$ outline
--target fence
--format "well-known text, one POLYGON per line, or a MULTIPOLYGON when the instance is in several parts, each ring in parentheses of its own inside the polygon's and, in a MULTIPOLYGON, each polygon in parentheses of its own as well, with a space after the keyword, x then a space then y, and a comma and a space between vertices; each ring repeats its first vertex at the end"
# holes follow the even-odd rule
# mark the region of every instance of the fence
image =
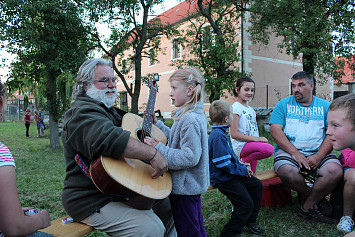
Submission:
POLYGON ((267 85, 264 87, 256 87, 255 90, 255 95, 253 100, 250 104, 250 106, 255 107, 259 107, 268 109, 269 108, 273 108, 280 100, 289 96, 289 87, 287 86, 273 86, 267 85))
POLYGON ((24 100, 16 99, 8 99, 7 102, 7 104, 5 112, 5 119, 8 120, 23 120, 24 114, 25 114, 25 110, 26 108, 30 108, 31 112, 34 112, 35 109, 33 104, 31 103, 27 103, 25 106, 24 100))
POLYGON ((7 100, 7 106, 5 112, 5 116, 6 120, 20 120, 24 116, 23 105, 23 99, 22 101, 18 99, 11 99, 7 100))

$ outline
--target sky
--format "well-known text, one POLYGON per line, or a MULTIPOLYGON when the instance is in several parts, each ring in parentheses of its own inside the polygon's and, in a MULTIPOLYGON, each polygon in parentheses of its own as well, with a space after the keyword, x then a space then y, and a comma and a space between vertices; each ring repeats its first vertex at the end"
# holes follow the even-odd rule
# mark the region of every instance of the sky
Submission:
MULTIPOLYGON (((9 72, 9 66, 11 62, 15 59, 16 55, 13 55, 6 52, 6 47, 4 48, 0 48, 0 81, 4 82, 6 80, 6 76, 9 72)), ((161 7, 155 7, 154 9, 157 15, 158 15, 166 11, 182 2, 184 0, 165 0, 161 7)), ((107 27, 103 26, 101 26, 99 32, 103 34, 107 31, 107 27)), ((99 54, 101 53, 95 53, 95 56, 99 54)))

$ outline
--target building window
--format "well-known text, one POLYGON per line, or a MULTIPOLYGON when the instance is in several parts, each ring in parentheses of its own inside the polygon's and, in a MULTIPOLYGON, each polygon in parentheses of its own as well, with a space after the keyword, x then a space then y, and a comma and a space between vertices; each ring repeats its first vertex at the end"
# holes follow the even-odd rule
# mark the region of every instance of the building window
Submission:
POLYGON ((128 70, 127 64, 127 60, 126 59, 122 59, 121 62, 121 72, 124 74, 126 74, 128 70))
POLYGON ((153 66, 156 65, 157 61, 157 59, 156 50, 154 49, 150 49, 149 52, 149 66, 153 66))
POLYGON ((202 32, 202 50, 204 51, 208 51, 210 47, 215 45, 215 34, 214 34, 211 26, 210 25, 208 26, 203 27, 202 32))
POLYGON ((125 91, 121 91, 123 92, 119 92, 119 103, 120 109, 125 110, 129 109, 128 108, 127 99, 127 92, 125 91))
POLYGON ((175 59, 180 58, 181 54, 181 47, 179 43, 179 40, 177 39, 173 39, 172 42, 172 59, 175 59))
POLYGON ((131 59, 130 66, 130 71, 135 71, 135 62, 132 60, 131 59))

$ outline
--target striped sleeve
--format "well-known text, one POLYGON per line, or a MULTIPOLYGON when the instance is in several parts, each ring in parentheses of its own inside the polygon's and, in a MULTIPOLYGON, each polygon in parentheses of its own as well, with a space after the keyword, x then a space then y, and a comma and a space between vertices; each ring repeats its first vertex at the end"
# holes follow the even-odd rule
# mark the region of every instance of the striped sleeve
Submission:
POLYGON ((7 147, 2 143, 0 141, 0 167, 3 166, 10 165, 15 167, 15 163, 12 155, 8 147, 7 147))
POLYGON ((232 151, 227 136, 220 136, 219 139, 211 139, 209 142, 209 147, 211 155, 212 163, 218 168, 229 174, 234 175, 246 176, 248 175, 248 171, 246 167, 238 162, 232 162, 232 157, 229 151, 232 151))

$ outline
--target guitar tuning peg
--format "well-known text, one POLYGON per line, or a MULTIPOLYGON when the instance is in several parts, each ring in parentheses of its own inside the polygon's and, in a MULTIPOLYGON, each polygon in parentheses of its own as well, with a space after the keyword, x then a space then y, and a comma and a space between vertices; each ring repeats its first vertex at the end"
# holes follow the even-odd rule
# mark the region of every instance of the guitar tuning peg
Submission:
POLYGON ((154 82, 159 81, 159 74, 155 74, 154 76, 153 74, 153 80, 154 82))

